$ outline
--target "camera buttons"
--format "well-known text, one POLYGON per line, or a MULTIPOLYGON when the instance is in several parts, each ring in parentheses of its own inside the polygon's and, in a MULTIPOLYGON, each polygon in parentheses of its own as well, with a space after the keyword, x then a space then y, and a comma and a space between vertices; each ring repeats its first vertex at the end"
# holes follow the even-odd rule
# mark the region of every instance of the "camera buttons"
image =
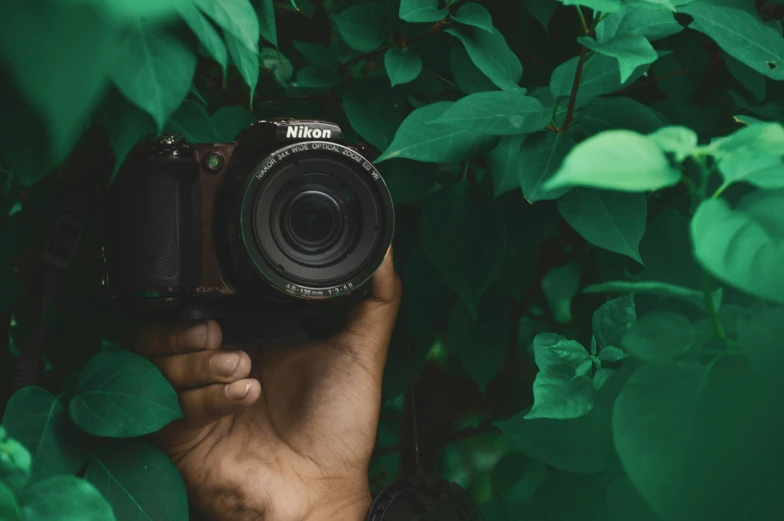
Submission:
POLYGON ((212 171, 216 171, 220 170, 223 166, 224 162, 223 156, 219 153, 213 152, 205 156, 204 163, 207 169, 212 171))

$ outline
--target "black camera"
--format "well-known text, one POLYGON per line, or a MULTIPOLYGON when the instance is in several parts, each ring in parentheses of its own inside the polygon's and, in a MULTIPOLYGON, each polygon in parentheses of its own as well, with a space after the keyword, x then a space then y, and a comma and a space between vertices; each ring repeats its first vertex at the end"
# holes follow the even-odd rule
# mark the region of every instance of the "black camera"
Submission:
POLYGON ((184 319, 235 317, 259 317, 259 313, 285 315, 320 306, 319 302, 367 297, 369 283, 391 244, 394 228, 393 203, 386 183, 368 158, 369 150, 346 145, 340 126, 326 121, 283 119, 257 122, 240 132, 232 143, 189 143, 179 134, 146 139, 128 155, 105 198, 103 247, 107 273, 106 284, 113 298, 137 309, 158 314, 171 314, 184 319))

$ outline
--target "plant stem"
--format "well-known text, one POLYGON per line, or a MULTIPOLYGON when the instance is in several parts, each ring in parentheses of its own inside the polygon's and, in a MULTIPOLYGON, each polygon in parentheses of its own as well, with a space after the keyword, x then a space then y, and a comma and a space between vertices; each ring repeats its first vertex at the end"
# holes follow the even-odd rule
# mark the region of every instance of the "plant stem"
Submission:
POLYGON ((589 33, 589 29, 584 16, 581 9, 579 5, 576 6, 576 8, 585 34, 588 35, 589 33))
POLYGON ((577 95, 580 84, 583 68, 587 55, 587 48, 582 46, 580 53, 575 73, 569 100, 567 106, 567 113, 565 117, 564 122, 558 133, 566 132, 572 122, 576 104, 577 95))
POLYGON ((726 189, 731 183, 725 181, 713 194, 710 198, 712 199, 716 199, 720 197, 720 196, 726 189))

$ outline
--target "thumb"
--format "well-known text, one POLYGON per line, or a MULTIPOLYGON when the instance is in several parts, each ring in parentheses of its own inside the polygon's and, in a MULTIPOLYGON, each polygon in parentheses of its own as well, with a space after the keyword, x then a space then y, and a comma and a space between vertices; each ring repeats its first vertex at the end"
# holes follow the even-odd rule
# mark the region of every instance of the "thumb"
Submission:
POLYGON ((390 247, 384 260, 372 278, 372 295, 350 311, 345 328, 331 339, 333 344, 347 351, 374 375, 382 376, 392 334, 396 321, 402 295, 402 283, 394 268, 392 248, 390 247))

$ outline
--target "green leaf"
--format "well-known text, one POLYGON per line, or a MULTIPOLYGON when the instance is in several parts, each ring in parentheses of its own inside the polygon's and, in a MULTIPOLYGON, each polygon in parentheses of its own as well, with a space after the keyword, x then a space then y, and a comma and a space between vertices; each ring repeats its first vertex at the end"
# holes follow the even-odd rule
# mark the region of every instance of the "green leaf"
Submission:
POLYGON ((612 420, 615 445, 624 470, 649 505, 664 519, 675 521, 702 519, 726 520, 763 518, 782 507, 782 498, 769 492, 784 461, 780 440, 783 424, 779 397, 763 384, 742 356, 724 356, 705 367, 696 363, 668 362, 643 366, 632 375, 616 401, 612 420), (727 447, 732 447, 731 457, 719 457, 727 447))
POLYGON ((524 136, 508 136, 501 139, 498 146, 490 151, 485 156, 489 167, 490 173, 493 178, 494 196, 497 197, 503 194, 518 188, 520 185, 518 177, 518 173, 520 160, 520 151, 524 136))
POLYGON ((535 361, 539 369, 533 385, 534 403, 532 408, 523 418, 528 419, 544 418, 557 419, 566 419, 577 418, 588 413, 594 407, 594 391, 590 375, 581 374, 585 362, 591 363, 591 356, 581 344, 552 333, 544 333, 536 336, 533 345, 535 361))
POLYGON ((25 490, 19 497, 19 502, 21 506, 25 521, 115 521, 115 516, 111 507, 97 489, 87 481, 71 476, 60 476, 36 483, 25 490))
POLYGON ((102 111, 97 118, 102 121, 106 129, 115 156, 114 175, 119 170, 128 154, 147 135, 153 135, 156 131, 155 124, 150 115, 118 95, 110 98, 110 102, 105 104, 102 111))
POLYGON ((415 110, 407 116, 398 129, 392 143, 375 162, 379 162, 396 157, 407 158, 425 162, 444 162, 465 160, 480 155, 493 146, 496 141, 494 137, 440 124, 434 122, 446 112, 455 103, 451 102, 437 102, 415 110))
POLYGON ((336 72, 339 64, 337 57, 333 49, 317 44, 309 42, 304 42, 293 40, 292 42, 295 49, 301 53, 311 64, 326 68, 336 72))
POLYGON ((556 133, 547 131, 533 134, 526 137, 521 147, 519 165, 519 183, 526 199, 532 203, 542 200, 550 200, 560 198, 568 189, 545 190, 544 185, 560 167, 564 158, 575 145, 574 139, 567 133, 556 133))
POLYGON ((747 90, 752 94, 757 102, 761 102, 767 97, 767 84, 766 77, 757 72, 730 56, 725 54, 723 57, 724 62, 732 76, 747 90))
POLYGON ((277 48, 278 45, 277 38, 277 31, 274 13, 274 4, 273 0, 259 0, 257 10, 259 25, 260 36, 277 48))
MULTIPOLYGON (((100 101, 107 85, 106 70, 117 57, 117 35, 119 31, 115 24, 100 11, 83 5, 64 5, 60 3, 41 5, 34 2, 14 2, 3 5, 2 15, 8 22, 0 33, 0 52, 3 56, 4 76, 12 76, 20 92, 45 123, 51 153, 59 158, 63 158, 81 135, 94 106, 100 101)), ((133 64, 123 63, 126 68, 133 64)), ((4 113, 4 122, 9 117, 4 113)))
POLYGON ((387 15, 383 9, 377 5, 364 3, 352 6, 344 10, 332 18, 341 37, 350 48, 363 53, 373 51, 385 42, 389 31, 389 24, 387 15))
MULTIPOLYGON (((640 67, 635 72, 626 82, 621 82, 619 63, 617 59, 599 54, 595 54, 588 57, 583 67, 582 76, 576 99, 576 106, 581 106, 589 99, 599 96, 612 93, 634 82, 646 72, 647 66, 640 67)), ((555 99, 570 96, 577 68, 579 57, 575 57, 559 65, 553 72, 550 79, 550 90, 555 99)))
POLYGON ((192 100, 185 100, 168 121, 166 129, 169 131, 180 134, 188 141, 192 143, 200 143, 217 141, 209 116, 202 105, 192 100))
POLYGON ((409 22, 435 22, 444 19, 448 14, 448 10, 440 8, 438 0, 400 0, 399 15, 400 19, 409 22))
POLYGON ((663 8, 658 9, 652 8, 643 2, 625 4, 620 11, 602 17, 602 21, 596 26, 596 40, 601 43, 607 42, 617 35, 630 34, 639 34, 651 41, 662 39, 676 34, 684 29, 675 19, 672 12, 663 8))
POLYGON ((378 168, 391 194, 395 204, 402 204, 416 201, 431 193, 437 189, 435 180, 438 172, 437 165, 417 162, 406 159, 395 159, 379 164, 378 168))
POLYGON ((589 242, 599 247, 631 258, 642 264, 642 260, 639 253, 639 244, 645 231, 647 216, 647 200, 644 194, 576 188, 560 198, 557 203, 559 212, 570 226, 589 242))
POLYGON ((225 106, 216 111, 210 118, 210 122, 213 128, 215 142, 226 142, 234 140, 240 132, 259 119, 245 107, 238 105, 231 106, 225 106))
POLYGON ((624 97, 615 97, 611 98, 595 98, 588 101, 578 116, 578 129, 590 136, 606 130, 621 128, 645 134, 655 131, 668 123, 665 117, 653 109, 630 98, 624 97))
POLYGON ((196 56, 180 41, 160 29, 143 24, 142 20, 137 20, 131 27, 124 44, 116 55, 110 74, 112 80, 122 94, 136 105, 150 114, 160 130, 170 115, 181 103, 188 93, 195 70, 196 56))
POLYGON ((571 300, 578 292, 580 285, 580 275, 574 263, 561 266, 553 267, 544 275, 541 282, 541 286, 548 304, 555 320, 561 323, 566 323, 570 321, 572 317, 571 312, 571 300))
POLYGON ((455 354, 468 374, 479 386, 482 391, 486 390, 487 385, 501 366, 509 348, 510 340, 509 307, 508 298, 503 295, 489 292, 480 301, 476 320, 472 317, 472 313, 463 301, 459 301, 452 309, 449 318, 448 330, 450 351, 455 354))
POLYGON ((289 60, 277 50, 268 47, 260 48, 259 55, 259 60, 261 68, 272 75, 276 82, 283 87, 288 87, 288 83, 293 74, 293 68, 289 60))
POLYGON ((625 521, 631 519, 638 521, 660 521, 660 519, 640 495, 638 491, 627 475, 616 477, 608 486, 607 491, 607 508, 608 516, 607 521, 625 521))
POLYGON ((694 343, 696 339, 696 331, 691 322, 681 314, 671 311, 649 313, 638 320, 622 338, 621 343, 626 350, 636 357, 644 361, 655 362, 671 359, 685 353, 694 343))
POLYGON ((500 211, 491 198, 481 191, 468 187, 465 179, 446 186, 428 198, 422 208, 420 241, 425 252, 443 278, 460 296, 471 312, 472 316, 476 316, 479 302, 503 263, 506 245, 504 221, 500 211))
POLYGON ((179 7, 179 12, 186 23, 198 38, 200 42, 208 53, 221 67, 225 75, 227 71, 228 63, 228 55, 225 43, 213 26, 197 8, 190 2, 179 7))
MULTIPOLYGON (((672 284, 655 281, 610 281, 603 283, 597 284, 586 287, 583 291, 588 294, 601 293, 625 293, 632 292, 642 294, 655 295, 667 298, 676 298, 692 304, 704 310, 705 305, 703 292, 688 288, 672 284)), ((716 291, 713 296, 714 303, 720 302, 720 292, 716 291)))
MULTIPOLYGON (((616 363, 629 357, 629 355, 619 348, 611 346, 607 346, 600 351, 598 358, 601 362, 616 363)), ((596 388, 599 388, 605 382, 603 381, 597 385, 595 376, 594 383, 596 388)), ((605 380, 609 375, 603 374, 602 379, 605 380)))
POLYGON ((535 98, 516 92, 493 91, 471 94, 460 99, 450 106, 434 123, 451 127, 464 129, 479 133, 497 135, 516 135, 531 132, 542 129, 548 124, 550 117, 549 111, 535 98))
POLYGON ((735 154, 766 155, 775 155, 784 149, 784 126, 776 122, 765 122, 747 125, 727 136, 713 140, 706 148, 707 152, 722 160, 735 154))
POLYGON ((0 519, 7 521, 23 521, 19 507, 13 492, 5 485, 0 481, 0 519))
POLYGON ((471 94, 479 92, 498 90, 498 88, 473 62, 463 46, 453 46, 450 51, 450 68, 458 88, 467 94, 471 94))
POLYGON ((248 53, 258 53, 260 31, 258 17, 249 0, 222 0, 218 2, 211 0, 193 0, 193 2, 227 34, 232 35, 237 42, 237 46, 244 48, 248 53))
POLYGON ((298 71, 294 85, 299 88, 328 88, 337 86, 342 82, 335 73, 329 69, 315 65, 307 65, 298 71))
POLYGON ((225 33, 224 35, 229 55, 231 60, 250 89, 250 102, 252 103, 260 72, 260 63, 258 49, 252 51, 243 46, 240 40, 229 33, 225 33))
POLYGON ((784 352, 781 341, 782 337, 781 325, 784 324, 784 310, 780 308, 771 308, 749 318, 740 318, 737 323, 738 335, 738 341, 742 350, 748 359, 752 367, 760 374, 769 378, 771 382, 781 383, 780 370, 784 361, 784 352))
POLYGON ((594 313, 592 317, 592 323, 593 333, 596 339, 598 346, 604 350, 611 346, 618 347, 623 336, 636 321, 636 308, 634 298, 634 294, 631 293, 625 296, 613 299, 603 304, 594 313))
POLYGON ((347 85, 343 92, 343 108, 347 118, 353 129, 365 140, 380 150, 385 150, 390 147, 401 124, 405 118, 405 98, 398 92, 389 88, 385 80, 378 78, 363 80, 356 80, 347 85))
POLYGON ((736 182, 742 181, 750 183, 758 187, 767 189, 778 188, 784 188, 784 126, 778 123, 762 123, 747 126, 726 137, 713 141, 707 149, 719 157, 718 167, 724 179, 724 187, 736 182))
POLYGON ((756 192, 744 197, 734 211, 723 200, 710 200, 702 202, 692 220, 691 232, 695 256, 703 267, 724 283, 758 297, 784 304, 784 272, 779 268, 784 261, 784 214, 780 211, 784 204, 784 190, 756 192))
POLYGON ((469 56, 478 69, 484 73, 493 83, 503 90, 519 90, 519 83, 523 73, 522 65, 516 55, 509 47, 504 37, 495 27, 491 33, 474 27, 448 28, 445 32, 461 40, 469 56))
POLYGON ((561 4, 568 6, 584 6, 596 11, 607 13, 611 13, 619 11, 622 7, 621 0, 558 0, 561 4))
POLYGON ((422 69, 422 62, 418 54, 409 48, 403 49, 393 45, 384 55, 385 66, 392 86, 410 82, 418 77, 422 69))
POLYGON ((653 140, 641 134, 626 130, 609 130, 593 136, 578 144, 565 158, 560 169, 556 173, 543 187, 547 190, 575 186, 582 186, 632 192, 656 190, 678 184, 681 178, 680 172, 672 167, 663 152, 653 140))
POLYGON ((14 439, 5 437, 2 427, 0 427, 0 476, 4 484, 14 493, 18 493, 25 488, 28 482, 32 461, 31 455, 23 445, 14 439))
MULTIPOLYGON (((83 3, 99 4, 101 8, 106 9, 113 16, 119 19, 140 17, 141 16, 153 20, 165 20, 171 17, 177 9, 187 3, 193 2, 190 0, 113 0, 108 2, 105 0, 78 0, 83 3)), ((68 2, 72 4, 77 2, 68 2)))
POLYGON ((775 80, 784 80, 784 39, 779 32, 757 19, 747 12, 727 7, 700 2, 696 2, 679 8, 679 11, 693 16, 696 23, 692 23, 690 27, 709 36, 726 52, 753 70, 775 80))
POLYGON ((492 18, 490 14, 482 5, 474 3, 469 3, 460 7, 452 17, 453 20, 461 24, 473 26, 491 33, 493 32, 492 18))
POLYGON ((680 126, 667 126, 649 134, 649 137, 665 152, 672 153, 677 161, 681 162, 696 151, 698 143, 698 136, 694 131, 686 127, 680 126))
POLYGON ((79 374, 74 393, 69 405, 69 414, 74 423, 87 433, 99 436, 121 438, 140 436, 154 432, 172 421, 183 417, 176 393, 161 374, 156 366, 146 359, 127 351, 104 351, 93 356, 79 374))
POLYGON ((627 33, 615 36, 611 41, 600 43, 590 37, 579 37, 578 42, 593 51, 605 56, 616 58, 619 64, 620 78, 621 83, 628 81, 636 70, 642 66, 650 65, 658 58, 658 54, 648 40, 643 35, 627 33))
POLYGON ((84 435, 76 429, 69 419, 63 396, 56 397, 47 391, 37 386, 26 386, 15 393, 9 400, 2 423, 11 436, 23 444, 34 458, 30 472, 32 480, 37 481, 58 475, 76 474, 87 460, 87 447, 84 435))
POLYGON ((185 487, 179 472, 167 455, 152 445, 133 440, 129 440, 121 444, 113 445, 95 455, 88 466, 84 479, 90 482, 110 501, 119 521, 134 521, 142 519, 152 521, 188 521, 188 501, 185 487))
POLYGON ((542 26, 545 30, 545 32, 548 32, 550 21, 553 15, 558 7, 558 3, 551 0, 528 0, 523 2, 523 6, 542 26))

